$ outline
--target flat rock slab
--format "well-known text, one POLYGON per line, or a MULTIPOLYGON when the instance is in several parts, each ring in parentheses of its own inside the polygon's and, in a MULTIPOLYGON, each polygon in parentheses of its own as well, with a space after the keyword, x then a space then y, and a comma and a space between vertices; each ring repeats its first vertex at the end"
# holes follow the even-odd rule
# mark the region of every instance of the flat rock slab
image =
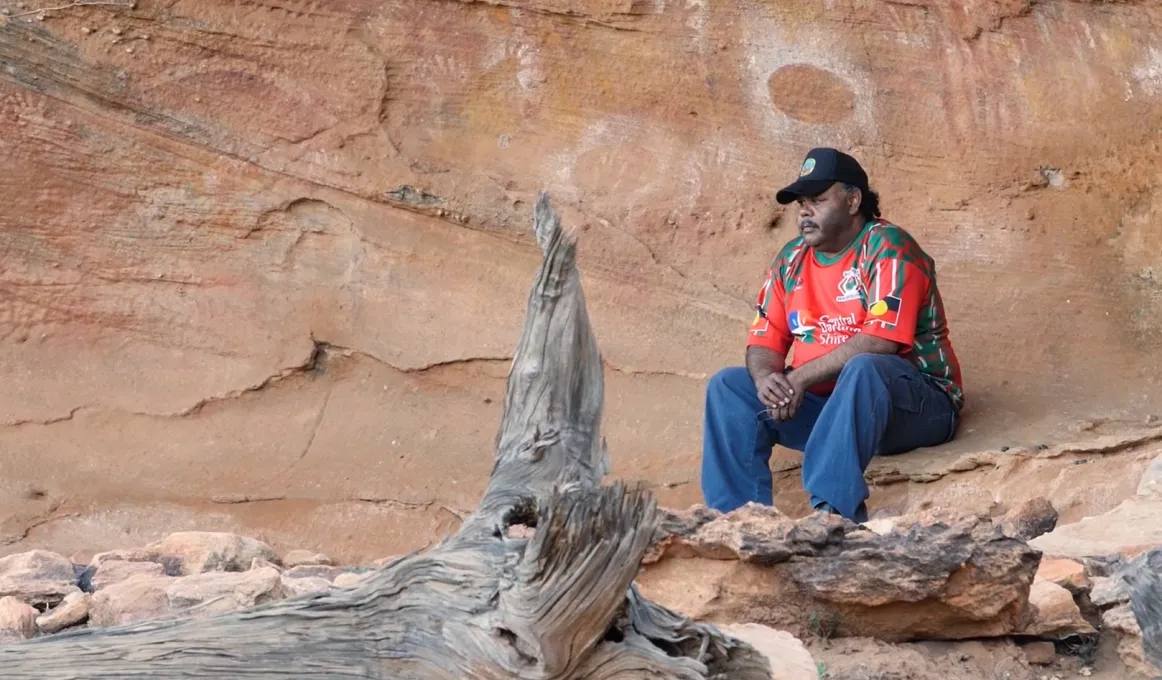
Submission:
POLYGON ((725 516, 702 508, 670 514, 637 581, 647 596, 697 619, 755 622, 805 635, 873 636, 884 640, 953 639, 1000 636, 1021 631, 1033 620, 1028 598, 1041 555, 1018 538, 1009 537, 987 518, 976 516, 934 516, 906 518, 881 535, 838 517, 818 514, 794 521, 770 507, 750 505, 725 516))
POLYGON ((1099 556, 1122 555, 1129 557, 1162 547, 1162 499, 1135 497, 1126 500, 1109 512, 1098 516, 1085 518, 1078 522, 1062 526, 1030 541, 1030 545, 1042 552, 1047 556, 1077 559, 1099 556))

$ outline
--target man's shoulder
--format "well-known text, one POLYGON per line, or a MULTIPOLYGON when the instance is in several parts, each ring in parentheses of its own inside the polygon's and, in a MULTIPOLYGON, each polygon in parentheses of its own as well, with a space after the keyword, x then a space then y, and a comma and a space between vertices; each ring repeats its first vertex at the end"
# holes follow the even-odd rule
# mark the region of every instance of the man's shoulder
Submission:
POLYGON ((778 273, 784 273, 785 271, 806 248, 801 235, 793 238, 786 242, 775 255, 771 262, 771 269, 778 273))
POLYGON ((865 232, 862 240, 861 255, 865 258, 873 260, 882 258, 897 259, 931 266, 932 260, 920 245, 916 238, 904 228, 888 220, 878 218, 871 222, 865 232))

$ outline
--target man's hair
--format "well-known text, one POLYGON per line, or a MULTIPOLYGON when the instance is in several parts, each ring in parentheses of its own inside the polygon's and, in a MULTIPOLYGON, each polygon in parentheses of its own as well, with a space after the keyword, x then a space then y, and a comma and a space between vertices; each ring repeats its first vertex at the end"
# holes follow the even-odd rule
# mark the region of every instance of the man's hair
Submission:
MULTIPOLYGON (((871 219, 880 216, 879 198, 878 194, 869 188, 867 191, 862 191, 859 213, 866 219, 871 219)), ((858 187, 844 183, 842 185, 846 194, 850 195, 858 187)))

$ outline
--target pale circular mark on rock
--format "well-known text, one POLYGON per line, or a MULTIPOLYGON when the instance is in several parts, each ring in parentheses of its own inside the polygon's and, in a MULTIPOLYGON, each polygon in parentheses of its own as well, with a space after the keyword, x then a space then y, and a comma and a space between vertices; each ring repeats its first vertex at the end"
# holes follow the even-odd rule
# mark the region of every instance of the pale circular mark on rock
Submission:
POLYGON ((835 124, 851 116, 854 112, 855 95, 851 88, 838 76, 831 72, 808 64, 799 63, 785 66, 773 72, 768 81, 771 100, 776 109, 790 117, 803 122, 818 124, 835 124))

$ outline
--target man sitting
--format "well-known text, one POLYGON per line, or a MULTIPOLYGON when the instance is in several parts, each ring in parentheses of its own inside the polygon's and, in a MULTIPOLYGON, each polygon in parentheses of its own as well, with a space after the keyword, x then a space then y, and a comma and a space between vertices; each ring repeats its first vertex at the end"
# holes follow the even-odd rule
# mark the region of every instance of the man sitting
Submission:
POLYGON ((799 235, 784 246, 770 266, 757 299, 757 313, 749 331, 744 367, 727 367, 714 375, 706 390, 701 487, 707 506, 726 513, 749 502, 773 504, 769 459, 775 443, 803 453, 802 482, 814 509, 866 522, 868 489, 862 476, 874 454, 891 455, 950 441, 955 435, 964 401, 960 368, 950 340, 933 260, 905 230, 880 218, 878 196, 870 190, 866 173, 852 156, 827 147, 809 151, 796 181, 776 194, 778 204, 799 203, 799 235), (787 352, 792 351, 791 368, 786 367, 787 352))

